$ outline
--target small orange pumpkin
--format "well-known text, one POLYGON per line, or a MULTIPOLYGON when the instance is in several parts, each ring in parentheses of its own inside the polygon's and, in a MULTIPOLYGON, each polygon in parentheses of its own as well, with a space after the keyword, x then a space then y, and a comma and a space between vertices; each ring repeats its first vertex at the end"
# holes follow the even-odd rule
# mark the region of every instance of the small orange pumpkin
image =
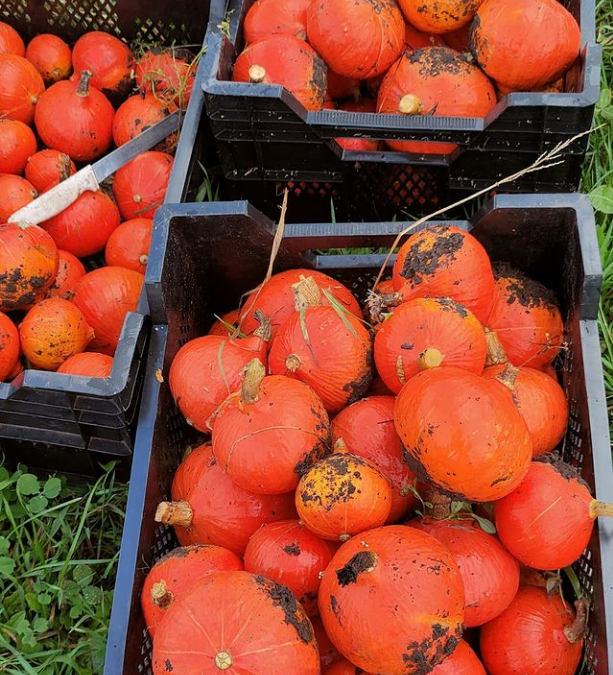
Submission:
POLYGON ((96 378, 106 378, 110 377, 113 363, 113 358, 107 355, 94 352, 83 352, 70 357, 58 368, 57 372, 80 376, 96 378))
POLYGON ((29 157, 35 153, 37 148, 37 143, 33 131, 25 124, 17 120, 5 119, 0 119, 0 173, 19 174, 23 172, 29 157))
POLYGON ((110 235, 106 244, 105 253, 105 258, 107 265, 115 265, 136 271, 145 274, 153 228, 153 220, 146 218, 136 218, 120 224, 110 235))
POLYGON ((47 149, 34 153, 29 157, 25 169, 25 177, 40 194, 45 192, 70 176, 76 173, 76 167, 68 155, 57 150, 47 149))
POLYGON ((34 200, 38 195, 35 189, 26 179, 16 175, 10 174, 0 174, 0 222, 5 222, 10 220, 14 213, 34 200))
POLYGON ((306 13, 310 0, 257 0, 251 6, 245 17, 243 29, 246 44, 259 42, 275 35, 288 35, 306 41, 306 13))
POLYGON ((92 74, 91 85, 109 96, 122 96, 127 94, 132 87, 134 62, 133 54, 127 45, 121 40, 107 32, 99 31, 91 31, 81 36, 74 45, 72 56, 75 72, 90 71, 92 74))
POLYGON ((419 30, 427 33, 442 34, 458 29, 467 24, 471 21, 484 0, 438 0, 434 3, 425 3, 421 0, 398 0, 399 5, 407 20, 419 30))
POLYGON ((9 118, 18 120, 28 125, 32 124, 37 103, 45 89, 43 80, 36 68, 26 59, 22 56, 0 53, 0 118, 9 118))
POLYGON ((71 253, 62 250, 58 250, 59 262, 57 274, 48 291, 47 297, 61 297, 67 300, 73 299, 77 282, 86 274, 85 268, 79 259, 71 253))
POLYGON ((176 109, 175 105, 157 97, 153 94, 137 94, 130 97, 118 108, 113 121, 112 131, 114 142, 118 147, 128 142, 153 125, 162 120, 176 109))
POLYGON ((384 475, 372 462, 349 453, 341 453, 332 455, 314 464, 302 477, 296 491, 296 507, 301 521, 313 532, 321 538, 333 541, 346 541, 352 536, 369 529, 383 525, 389 516, 392 502, 392 491, 389 481, 384 475))
POLYGON ((72 71, 72 54, 69 46, 62 39, 55 35, 49 34, 40 34, 35 37, 29 42, 25 56, 34 66, 38 70, 47 86, 63 79, 67 79, 70 75, 72 71))

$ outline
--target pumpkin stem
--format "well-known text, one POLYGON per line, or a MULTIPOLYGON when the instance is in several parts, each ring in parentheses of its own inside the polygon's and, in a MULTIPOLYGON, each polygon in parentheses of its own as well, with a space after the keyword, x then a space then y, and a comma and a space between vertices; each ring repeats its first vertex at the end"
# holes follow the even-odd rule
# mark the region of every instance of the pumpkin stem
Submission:
POLYGON ((61 161, 61 164, 59 170, 59 181, 61 182, 67 179, 71 174, 71 159, 67 154, 63 154, 61 161))
POLYGON ((347 563, 344 567, 336 571, 337 578, 339 585, 343 587, 357 582, 358 578, 361 573, 370 573, 376 568, 378 561, 376 554, 371 551, 363 551, 354 555, 347 563))
POLYGON ((573 644, 577 642, 583 638, 586 632, 588 615, 588 602, 584 597, 575 601, 576 616, 571 626, 567 626, 564 630, 564 634, 570 643, 573 644))
POLYGON ((302 363, 299 357, 295 354, 291 354, 286 357, 285 365, 288 370, 292 372, 296 372, 300 367, 302 363))
POLYGON ((143 265, 143 266, 147 265, 148 261, 148 255, 144 254, 140 256, 139 257, 139 263, 143 265))
POLYGON ((508 362, 506 352, 496 332, 485 327, 486 343, 487 349, 485 365, 486 367, 496 365, 504 364, 508 362))
POLYGON ((334 444, 333 451, 335 453, 348 453, 349 451, 344 441, 340 436, 335 442, 334 444))
POLYGON ((255 64, 249 67, 248 73, 249 79, 251 83, 261 83, 265 81, 266 75, 266 70, 260 65, 255 64))
POLYGON ((516 380, 519 373, 519 369, 511 364, 512 363, 507 363, 502 371, 496 378, 499 382, 508 388, 511 392, 515 391, 516 385, 516 380))
POLYGON ((174 599, 172 592, 168 589, 164 580, 161 580, 153 585, 151 592, 151 598, 153 603, 159 608, 164 610, 168 608, 174 599))
POLYGON ((396 363, 396 374, 400 383, 403 385, 406 384, 406 377, 404 372, 402 356, 398 356, 396 363))
POLYGON ((594 519, 598 517, 613 517, 613 504, 604 502, 597 500, 591 500, 589 507, 589 513, 590 517, 594 519))
POLYGON ((268 318, 261 310, 257 309, 254 313, 254 317, 259 324, 259 327, 254 331, 253 335, 259 338, 265 342, 269 342, 272 336, 272 327, 270 322, 268 318))
POLYGON ((452 500, 450 496, 444 494, 435 488, 431 487, 426 490, 425 497, 426 501, 432 505, 429 515, 436 520, 448 520, 451 514, 451 506, 452 500))
POLYGON ((420 99, 416 95, 412 94, 408 94, 403 96, 399 104, 398 109, 398 113, 411 115, 420 114, 423 112, 423 105, 420 99))
POLYGON ((436 348, 428 348, 419 355, 417 362, 420 370, 426 370, 440 366, 445 356, 436 348))
POLYGON ((251 404, 257 402, 260 397, 260 389, 261 383, 265 376, 265 368, 259 359, 255 358, 246 365, 245 372, 246 374, 242 386, 242 399, 247 403, 251 404))
POLYGON ((156 522, 161 522, 173 526, 177 526, 187 528, 191 526, 193 519, 193 512, 190 505, 187 501, 177 501, 173 502, 161 502, 158 506, 154 518, 156 522))
POLYGON ((399 293, 384 294, 377 291, 371 291, 366 303, 369 313, 370 319, 370 323, 374 325, 380 323, 385 319, 384 314, 392 307, 402 304, 402 295, 399 293))
POLYGON ((89 96, 89 91, 90 81, 92 77, 92 71, 83 70, 81 71, 79 84, 77 88, 76 94, 81 97, 85 97, 89 96))
POLYGON ((302 278, 299 281, 292 285, 294 291, 295 305, 296 311, 300 311, 309 307, 313 307, 322 305, 322 294, 320 288, 312 277, 302 278))
POLYGON ((215 656, 214 662, 216 667, 221 670, 226 670, 231 667, 233 663, 231 655, 225 651, 219 651, 215 656))

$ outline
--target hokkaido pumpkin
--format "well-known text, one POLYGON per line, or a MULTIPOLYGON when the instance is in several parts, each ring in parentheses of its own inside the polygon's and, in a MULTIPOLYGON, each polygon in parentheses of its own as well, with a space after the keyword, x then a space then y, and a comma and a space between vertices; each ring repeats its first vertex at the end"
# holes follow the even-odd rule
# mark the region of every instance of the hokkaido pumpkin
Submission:
POLYGON ((80 260, 75 256, 67 251, 59 250, 58 253, 59 258, 58 269, 56 276, 47 293, 48 297, 60 297, 67 300, 72 300, 77 282, 86 274, 86 270, 80 260))
POLYGON ((5 22, 0 22, 0 54, 10 54, 24 57, 25 53, 25 45, 18 32, 5 22))
POLYGON ((197 62, 187 50, 174 48, 165 51, 155 48, 144 53, 139 60, 135 69, 135 74, 138 87, 142 92, 154 94, 156 98, 162 100, 167 104, 172 103, 180 108, 185 109, 189 101, 195 80, 197 62))
POLYGON ((202 579, 215 572, 222 571, 240 571, 244 569, 241 559, 230 551, 217 546, 202 544, 197 544, 192 546, 176 548, 156 562, 147 574, 141 594, 141 605, 146 625, 151 637, 155 637, 156 629, 169 607, 202 579))
POLYGON ((360 81, 356 78, 350 78, 340 75, 329 69, 327 70, 327 91, 329 99, 338 100, 349 99, 358 100, 360 97, 360 81))
POLYGON ((355 666, 345 659, 341 659, 332 665, 328 670, 324 671, 323 675, 370 675, 364 671, 356 666, 355 666))
POLYGON ((20 121, 28 125, 32 124, 35 108, 40 97, 45 89, 42 78, 34 66, 24 57, 11 54, 0 54, 0 118, 8 118, 20 121))
POLYGON ((557 79, 568 70, 578 56, 581 45, 581 32, 576 20, 564 6, 555 0, 486 0, 478 10, 470 35, 470 48, 479 65, 490 78, 512 89, 519 90, 534 89, 557 79))
POLYGON ((203 432, 209 432, 208 422, 213 414, 230 393, 239 389, 245 376, 244 370, 248 363, 257 357, 265 364, 267 345, 270 335, 270 330, 267 320, 262 316, 262 326, 247 338, 233 338, 229 336, 209 335, 191 340, 181 347, 174 358, 169 372, 169 385, 176 404, 190 425, 203 432))
POLYGON ((296 491, 296 507, 301 521, 313 532, 321 538, 333 541, 345 541, 354 535, 384 524, 389 516, 392 502, 392 491, 389 481, 373 462, 348 453, 340 453, 324 458, 312 466, 302 477, 296 491))
POLYGON ((49 298, 37 303, 28 313, 19 327, 19 332, 23 353, 33 367, 44 370, 55 370, 71 356, 84 351, 94 336, 93 330, 88 324, 84 315, 75 304, 61 298, 49 298))
POLYGON ((23 223, 0 223, 0 284, 0 311, 4 312, 26 308, 45 297, 48 289, 55 279, 58 269, 59 257, 57 248, 52 238, 40 227, 23 223))
POLYGON ((493 301, 495 283, 489 258, 483 246, 471 235, 458 227, 441 225, 428 228, 413 234, 401 247, 393 267, 393 286, 403 302, 416 297, 449 297, 465 306, 483 323, 489 316, 493 301))
POLYGON ((304 524, 296 520, 285 520, 263 526, 252 535, 246 548, 244 558, 245 570, 265 577, 288 587, 309 616, 318 614, 317 599, 321 576, 332 558, 333 551, 330 545, 307 529, 304 524))
POLYGON ((326 306, 322 304, 322 294, 320 288, 308 277, 295 285, 297 310, 280 327, 269 354, 269 367, 272 374, 290 376, 305 382, 319 395, 329 413, 336 413, 348 404, 358 400, 368 389, 372 376, 372 355, 370 334, 361 321, 338 306, 326 306))
POLYGON ((455 367, 428 369, 410 379, 397 397, 394 414, 396 429, 406 450, 406 458, 421 477, 452 493, 460 495, 470 501, 485 502, 499 499, 513 491, 521 482, 529 470, 532 453, 532 443, 524 421, 506 392, 496 383, 455 367))
POLYGON ((319 652, 322 672, 325 673, 327 668, 339 660, 344 660, 328 636, 326 632, 320 617, 318 615, 311 618, 311 619, 319 652))
MULTIPOLYGON (((114 142, 118 147, 130 141, 144 131, 165 118, 177 108, 173 103, 158 99, 154 94, 138 94, 128 98, 117 110, 113 122, 112 130, 114 142)), ((163 144, 163 148, 171 149, 176 142, 176 135, 173 133, 174 140, 169 137, 163 144)))
POLYGON ((259 286, 246 298, 244 305, 240 311, 240 329, 245 334, 249 334, 259 326, 254 314, 258 309, 270 318, 273 339, 278 329, 295 311, 295 292, 293 286, 304 278, 311 278, 321 290, 321 300, 323 305, 328 305, 335 301, 339 303, 344 309, 358 317, 362 315, 361 309, 357 301, 349 289, 331 277, 319 271, 303 269, 292 269, 274 275, 259 286))
POLYGON ((301 476, 318 460, 330 452, 330 429, 328 416, 322 402, 311 388, 299 381, 282 376, 265 377, 265 366, 256 357, 247 366, 240 391, 231 393, 214 414, 212 422, 212 436, 213 452, 219 465, 238 486, 258 494, 283 494, 295 489, 301 476))
POLYGON ((103 354, 92 352, 83 352, 70 357, 58 368, 57 372, 72 375, 96 378, 106 378, 110 377, 113 363, 112 357, 103 354))
POLYGON ((549 594, 545 589, 528 586, 522 586, 507 610, 482 628, 480 634, 480 649, 483 662, 489 675, 514 675, 519 672, 534 675, 573 675, 577 669, 583 652, 583 638, 587 616, 584 604, 580 604, 578 613, 557 593, 549 594))
POLYGON ((55 35, 46 33, 38 35, 29 42, 25 56, 27 60, 31 62, 42 77, 46 85, 49 85, 69 77, 72 71, 72 53, 69 46, 60 38, 55 35))
POLYGON ((391 396, 371 396, 352 404, 340 412, 332 422, 332 435, 334 452, 348 452, 368 460, 375 464, 387 478, 392 487, 392 500, 390 513, 386 523, 398 522, 416 502, 411 489, 416 477, 403 460, 402 447, 394 426, 393 412, 395 399, 391 396))
POLYGON ((421 0, 398 0, 399 6, 408 22, 421 31, 437 34, 443 34, 458 29, 464 25, 469 24, 484 0, 439 0, 435 3, 430 4, 421 2, 421 0))
POLYGON ((528 367, 518 368, 507 364, 487 368, 484 373, 485 378, 495 380, 510 391, 514 402, 525 422, 533 442, 533 457, 549 452, 555 448, 564 437, 568 420, 568 405, 565 393, 556 380, 546 373, 528 367))
MULTIPOLYGON (((343 149, 355 151, 373 151, 379 149, 379 141, 362 138, 339 138, 335 140, 343 149)), ((363 98, 357 101, 347 101, 342 103, 339 107, 340 110, 351 112, 360 112, 375 113, 376 107, 374 100, 363 98)))
POLYGON ((112 231, 106 244, 105 257, 107 265, 114 265, 127 268, 145 274, 153 228, 153 220, 146 218, 138 218, 124 222, 112 231))
POLYGON ((18 362, 20 354, 20 342, 18 330, 12 320, 4 313, 0 312, 0 382, 6 381, 12 373, 18 362))
POLYGON ((216 320, 208 331, 208 335, 214 335, 227 336, 232 334, 237 329, 239 318, 239 310, 235 309, 222 315, 220 318, 216 320))
POLYGON ((461 574, 449 551, 432 536, 399 524, 371 530, 351 539, 338 550, 323 575, 319 593, 319 609, 326 631, 343 656, 366 671, 399 675, 428 672, 455 651, 462 634, 464 595, 461 574))
POLYGON ((165 153, 154 151, 145 151, 122 167, 116 172, 113 184, 113 192, 120 212, 124 220, 128 220, 141 217, 153 219, 155 213, 164 201, 173 164, 173 157, 165 153))
MULTIPOLYGON (((495 89, 486 76, 464 56, 447 47, 425 47, 412 52, 406 51, 390 69, 379 88, 377 104, 377 111, 381 113, 415 115, 425 115, 463 117, 485 117, 497 102, 495 89)), ((393 149, 401 152, 447 154, 457 149, 455 144, 431 142, 399 141, 385 141, 393 149)))
POLYGON ((593 498, 588 488, 576 470, 553 456, 546 455, 531 464, 528 474, 516 490, 494 505, 494 515, 499 536, 506 548, 523 564, 539 570, 553 570, 571 565, 581 556, 591 537, 595 520, 599 516, 613 516, 613 506, 601 502, 593 498))
POLYGON ((35 122, 37 131, 43 142, 50 148, 66 153, 76 162, 85 162, 94 160, 104 154, 108 149, 112 140, 112 123, 114 115, 114 109, 104 94, 90 84, 91 72, 82 70, 79 81, 61 81, 54 84, 42 95, 36 107, 35 122))
POLYGON ((92 350, 112 356, 117 346, 127 312, 136 311, 144 280, 143 275, 133 271, 118 267, 103 267, 92 271, 79 280, 75 288, 74 303, 79 307, 94 330, 95 336, 90 345, 92 350))
POLYGON ((488 344, 488 354, 485 365, 497 365, 508 361, 517 366, 528 366, 532 368, 541 369, 552 362, 559 352, 563 343, 564 329, 561 315, 554 294, 537 281, 531 279, 506 265, 496 267, 495 273, 496 278, 493 304, 489 316, 485 322, 488 344))
POLYGON ((25 169, 25 177, 41 195, 45 192, 58 184, 76 172, 76 167, 68 155, 57 150, 45 149, 29 156, 25 169))
POLYGON ((502 546, 495 535, 484 532, 474 520, 435 520, 430 517, 411 521, 407 524, 433 536, 447 548, 457 564, 461 574, 465 593, 465 603, 464 622, 467 627, 481 626, 497 616, 509 606, 519 587, 520 574, 519 563, 502 546))
POLYGON ((377 370, 388 388, 397 393, 408 380, 419 372, 431 368, 453 366, 478 374, 482 374, 487 350, 485 331, 472 312, 449 298, 414 298, 396 308, 391 316, 384 321, 375 335, 374 352, 377 370))
POLYGON ((0 173, 20 174, 24 171, 28 158, 36 152, 37 146, 36 139, 31 129, 25 124, 17 120, 4 119, 0 119, 0 173))
POLYGON ((0 177, 0 221, 9 221, 13 215, 21 208, 34 200, 39 195, 31 184, 25 179, 15 175, 9 174, 2 174, 0 177))
POLYGON ((183 546, 199 543, 208 543, 226 548, 242 556, 251 536, 264 524, 296 517, 293 493, 282 495, 255 495, 242 489, 232 482, 216 463, 210 445, 202 445, 190 453, 182 462, 174 476, 171 493, 173 502, 163 502, 159 505, 155 516, 156 520, 173 526, 179 542, 183 546))
POLYGON ((74 45, 72 57, 75 72, 89 71, 92 75, 91 80, 91 85, 109 96, 125 96, 132 87, 134 59, 131 51, 125 43, 108 33, 100 31, 91 31, 81 36, 74 45))
POLYGON ((327 90, 326 71, 325 64, 312 47, 302 40, 288 35, 277 35, 247 46, 236 60, 232 76, 233 81, 242 82, 276 84, 284 87, 308 110, 319 110, 323 108, 327 90))
POLYGON ((265 673, 269 675, 320 675, 319 657, 312 626, 305 613, 287 588, 265 578, 245 572, 216 572, 206 577, 188 591, 166 611, 166 615, 157 628, 152 661, 154 675, 201 673, 214 673, 226 670, 230 673, 265 673), (202 643, 203 635, 208 638, 202 643))
POLYGON ((431 675, 487 675, 484 666, 468 643, 461 639, 453 653, 431 671, 431 675))
POLYGON ((243 27, 245 43, 249 44, 261 41, 275 35, 286 35, 306 41, 306 14, 309 0, 256 0, 246 14, 243 27))
POLYGON ((405 23, 400 11, 394 0, 378 0, 374 2, 367 0, 321 0, 310 4, 307 10, 307 34, 309 42, 333 71, 346 77, 362 79, 372 78, 386 71, 398 58, 404 49, 405 23))
POLYGON ((58 247, 69 252, 78 257, 90 256, 103 250, 112 232, 116 229, 120 222, 120 214, 112 199, 100 190, 95 192, 87 191, 80 195, 77 200, 56 216, 44 222, 42 226, 53 238, 58 247))

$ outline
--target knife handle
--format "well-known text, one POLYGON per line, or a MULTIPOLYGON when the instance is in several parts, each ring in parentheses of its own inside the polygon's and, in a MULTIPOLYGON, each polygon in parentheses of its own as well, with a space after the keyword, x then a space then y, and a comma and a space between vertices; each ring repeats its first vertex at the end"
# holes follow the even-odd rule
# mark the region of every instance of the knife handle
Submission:
POLYGON ((37 225, 59 214, 77 200, 80 195, 87 191, 95 191, 99 189, 99 185, 91 165, 87 165, 76 173, 41 195, 34 200, 17 211, 7 220, 11 222, 24 222, 37 225))

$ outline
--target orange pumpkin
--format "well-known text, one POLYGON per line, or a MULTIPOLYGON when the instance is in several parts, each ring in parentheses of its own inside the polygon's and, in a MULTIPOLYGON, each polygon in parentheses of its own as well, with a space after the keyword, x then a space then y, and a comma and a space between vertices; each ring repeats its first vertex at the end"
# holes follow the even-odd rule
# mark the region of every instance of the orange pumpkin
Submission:
POLYGON ((230 551, 217 546, 202 544, 197 544, 192 546, 176 548, 156 562, 147 574, 141 594, 141 604, 146 625, 151 637, 155 636, 156 629, 169 607, 202 579, 215 572, 222 571, 240 571, 244 569, 240 558, 230 551))
POLYGON ((0 54, 0 118, 10 118, 31 125, 33 121, 35 108, 40 97, 45 90, 43 79, 33 65, 22 56, 17 56, 13 54, 0 54))
POLYGON ((25 53, 25 45, 18 32, 5 22, 0 22, 0 54, 11 54, 24 57, 25 53))
POLYGON ((110 377, 113 363, 113 358, 107 355, 93 352, 83 352, 70 357, 58 368, 57 372, 80 376, 96 378, 106 378, 110 377))
POLYGON ((514 90, 533 89, 556 80, 569 69, 578 56, 581 45, 581 32, 576 20, 564 6, 555 0, 486 0, 479 9, 471 29, 470 42, 471 50, 479 65, 490 78, 514 90))
POLYGON ((361 79, 371 78, 386 71, 404 50, 405 22, 394 0, 379 0, 375 2, 368 0, 321 0, 310 4, 307 10, 307 34, 309 42, 333 71, 346 77, 361 79))
POLYGON ((47 293, 47 297, 60 297, 68 300, 72 300, 77 282, 86 274, 86 270, 80 260, 72 254, 66 251, 58 250, 59 262, 57 274, 47 293))
POLYGON ((319 110, 323 108, 327 89, 325 64, 312 47, 300 39, 286 35, 279 35, 248 45, 237 59, 233 71, 232 80, 240 82, 275 84, 283 86, 308 110, 319 110))
POLYGON ((263 526, 253 534, 247 546, 244 557, 245 570, 262 576, 287 586, 300 603, 309 616, 318 614, 317 599, 321 576, 331 559, 334 552, 329 543, 316 536, 302 523, 296 520, 285 520, 263 526))
POLYGON ((216 320, 208 331, 208 335, 212 335, 227 336, 233 334, 237 327, 239 320, 239 310, 235 309, 222 315, 219 319, 216 320))
POLYGON ((105 258, 107 265, 115 265, 136 271, 145 274, 153 228, 153 220, 146 218, 137 218, 122 223, 111 233, 106 243, 105 258))
POLYGON ((6 381, 13 372, 18 362, 20 354, 20 342, 18 330, 10 317, 0 311, 0 382, 6 381))
POLYGON ((57 150, 47 149, 34 153, 29 157, 25 169, 25 177, 41 195, 45 192, 70 176, 76 173, 76 167, 68 155, 57 150))
POLYGON ((228 673, 265 673, 269 675, 320 675, 319 657, 312 626, 305 613, 287 588, 265 578, 244 572, 216 572, 203 579, 171 606, 156 631, 152 662, 154 675, 221 672, 228 669, 228 673))
POLYGON ((72 57, 75 72, 88 71, 92 73, 91 85, 107 95, 114 96, 122 96, 127 94, 132 87, 134 60, 132 52, 124 42, 109 33, 100 31, 91 31, 81 36, 74 45, 72 57))
POLYGON ((283 494, 295 489, 301 476, 319 459, 329 453, 330 429, 328 417, 322 402, 309 386, 291 378, 280 376, 265 377, 265 366, 256 358, 247 365, 240 392, 231 393, 217 410, 211 422, 213 451, 220 466, 238 486, 258 494, 283 494))
POLYGON ((508 361, 517 366, 528 366, 532 368, 541 369, 552 362, 559 352, 563 342, 564 330, 562 319, 554 294, 538 282, 503 264, 495 270, 496 279, 493 305, 489 316, 485 322, 488 344, 488 354, 485 365, 497 365, 508 361))
POLYGON ((296 517, 293 493, 282 495, 255 495, 235 485, 217 464, 210 446, 205 444, 194 450, 184 459, 174 476, 171 492, 173 502, 163 502, 159 505, 155 516, 156 520, 173 526, 178 539, 182 546, 200 543, 208 543, 226 548, 242 556, 251 536, 264 524, 296 517))
MULTIPOLYGON (((496 103, 496 92, 488 78, 464 56, 447 47, 428 47, 411 52, 405 52, 389 71, 381 84, 378 95, 377 108, 379 113, 465 117, 485 117, 496 103)), ((457 149, 455 144, 431 142, 399 141, 385 141, 393 149, 401 152, 447 154, 457 149)))
POLYGON ((458 29, 471 21, 484 0, 439 0, 435 3, 424 3, 420 0, 398 0, 399 5, 407 20, 418 29, 427 33, 442 34, 458 29))
POLYGON ((453 653, 431 671, 431 675, 487 675, 484 666, 468 643, 461 639, 453 653))
POLYGON ((546 373, 528 367, 518 368, 508 364, 487 368, 483 374, 486 379, 492 379, 508 389, 516 406, 525 422, 532 440, 534 457, 553 450, 564 437, 568 420, 568 405, 565 393, 556 380, 546 373))
POLYGON ((375 335, 374 352, 377 371, 385 383, 394 393, 398 393, 406 382, 420 371, 438 367, 456 366, 481 375, 484 366, 487 348, 485 333, 481 325, 472 312, 449 298, 415 298, 397 307, 391 316, 384 321, 375 335))
POLYGON ((21 174, 24 170, 29 157, 35 153, 37 148, 36 139, 31 129, 24 123, 16 120, 4 119, 0 119, 0 173, 21 174))
POLYGON ((393 267, 393 283, 395 291, 400 295, 400 300, 405 301, 418 297, 449 297, 460 303, 473 312, 477 319, 483 324, 488 317, 492 306, 495 286, 494 278, 489 258, 483 246, 471 235, 457 226, 432 226, 413 234, 401 247, 393 267))
POLYGON ((389 516, 392 502, 392 490, 389 482, 385 476, 372 462, 348 453, 332 455, 314 464, 302 477, 296 491, 296 507, 301 521, 319 537, 333 541, 345 541, 354 535, 384 524, 389 516))
POLYGON ((428 534, 406 526, 392 525, 365 532, 341 546, 325 571, 319 591, 319 609, 326 631, 343 656, 364 670, 374 673, 418 674, 433 668, 454 651, 462 634, 464 595, 460 571, 446 547, 428 534))
POLYGON ((309 0, 257 0, 251 6, 245 17, 243 28, 244 32, 245 43, 249 44, 261 41, 275 35, 287 35, 306 41, 306 14, 309 0))
POLYGON ((55 370, 71 356, 84 351, 94 336, 93 330, 88 324, 84 315, 75 304, 61 298, 49 298, 37 303, 28 313, 19 327, 19 332, 23 353, 33 367, 44 370, 55 370))
POLYGON ((36 198, 38 194, 31 184, 25 179, 19 176, 8 174, 2 174, 0 177, 0 222, 9 221, 13 214, 36 198))
POLYGON ((151 93, 167 104, 171 103, 184 110, 189 101, 195 80, 197 62, 189 50, 173 47, 166 50, 155 47, 142 55, 135 68, 135 74, 138 87, 141 92, 151 93))
POLYGON ((339 413, 332 422, 332 436, 334 451, 348 452, 368 460, 377 466, 388 479, 392 487, 392 503, 387 522, 392 523, 399 521, 415 503, 415 498, 410 489, 416 477, 403 460, 402 447, 394 426, 393 412, 395 399, 391 396, 371 396, 352 404, 339 413))
POLYGON ((407 453, 407 458, 423 478, 452 493, 460 495, 471 501, 485 502, 499 499, 513 491, 522 481, 529 469, 532 456, 532 443, 526 426, 508 393, 503 391, 497 383, 461 369, 451 367, 426 370, 409 380, 397 397, 394 415, 396 428, 407 453))
POLYGON ((31 62, 41 75, 45 83, 49 85, 60 80, 67 79, 70 75, 72 71, 72 54, 70 48, 62 39, 55 35, 49 34, 40 34, 35 37, 29 42, 25 56, 27 60, 31 62))
MULTIPOLYGON (((157 97, 153 94, 138 94, 128 98, 118 109, 113 120, 112 130, 114 142, 118 147, 133 139, 141 133, 166 117, 176 109, 175 105, 157 97)), ((169 137, 170 144, 167 148, 172 148, 172 143, 176 144, 176 138, 169 137)), ((162 142, 165 147, 157 148, 163 151, 166 147, 166 142, 162 142)))
POLYGON ((58 271, 59 257, 57 248, 52 238, 40 227, 23 223, 0 224, 0 285, 0 311, 10 311, 20 309, 26 309, 34 303, 44 298, 58 271))

